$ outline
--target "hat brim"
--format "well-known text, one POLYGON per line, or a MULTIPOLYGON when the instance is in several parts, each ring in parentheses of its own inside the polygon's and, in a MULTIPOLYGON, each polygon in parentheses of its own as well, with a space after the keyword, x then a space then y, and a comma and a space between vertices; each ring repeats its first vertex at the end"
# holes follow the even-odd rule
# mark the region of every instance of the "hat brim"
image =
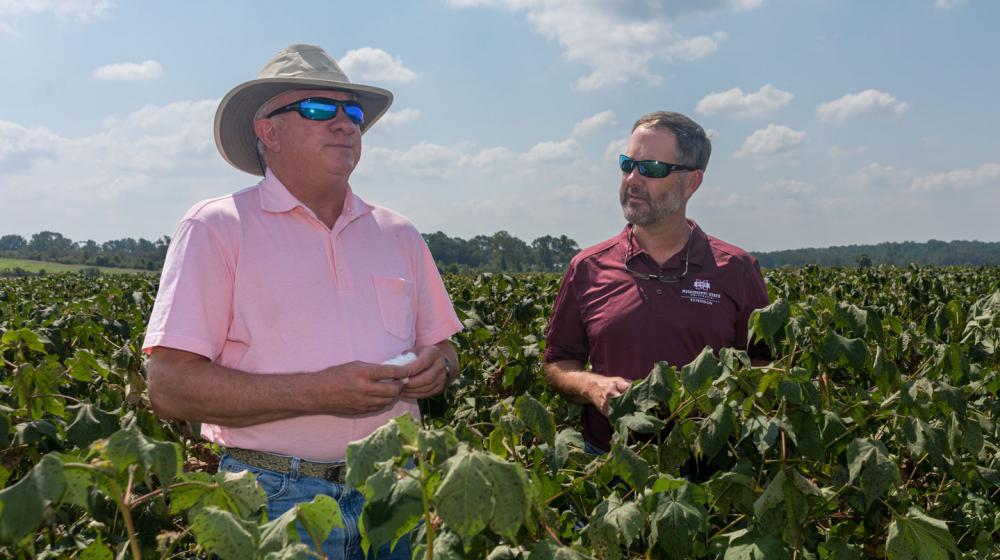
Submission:
POLYGON ((223 158, 236 168, 253 175, 262 176, 264 171, 257 153, 256 138, 253 128, 253 117, 262 104, 285 91, 309 89, 323 89, 347 91, 355 94, 364 112, 365 120, 360 130, 364 134, 387 110, 394 99, 390 91, 378 87, 328 80, 301 78, 265 78, 248 81, 234 88, 222 100, 215 116, 214 131, 216 144, 223 158))

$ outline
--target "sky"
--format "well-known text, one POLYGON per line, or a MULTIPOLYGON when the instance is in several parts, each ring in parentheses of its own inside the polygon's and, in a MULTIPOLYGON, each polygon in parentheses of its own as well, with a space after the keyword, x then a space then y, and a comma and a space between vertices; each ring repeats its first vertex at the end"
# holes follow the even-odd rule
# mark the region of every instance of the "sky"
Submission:
POLYGON ((1000 3, 993 0, 386 0, 347 2, 0 0, 0 235, 55 231, 77 241, 171 236, 179 218, 198 201, 242 190, 258 180, 225 164, 214 145, 213 120, 219 101, 232 87, 252 79, 273 54, 292 43, 318 44, 339 62, 352 81, 388 88, 396 96, 390 111, 364 135, 363 159, 350 179, 355 193, 407 215, 420 230, 467 238, 503 230, 528 242, 541 235, 567 235, 585 247, 617 234, 625 224, 617 197, 621 174, 616 165, 636 118, 655 110, 674 110, 690 116, 709 132, 714 148, 704 181, 686 210, 707 232, 751 251, 932 239, 1000 241, 1000 33, 1000 3))

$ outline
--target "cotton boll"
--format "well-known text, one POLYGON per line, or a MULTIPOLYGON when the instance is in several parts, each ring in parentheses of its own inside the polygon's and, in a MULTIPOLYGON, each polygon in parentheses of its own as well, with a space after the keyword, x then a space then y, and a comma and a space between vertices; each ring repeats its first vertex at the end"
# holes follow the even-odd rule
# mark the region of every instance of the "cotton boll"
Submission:
MULTIPOLYGON (((382 363, 384 365, 391 365, 400 366, 409 364, 416 360, 417 358, 415 354, 411 352, 406 352, 408 353, 401 354, 382 363)), ((409 377, 404 377, 399 381, 403 384, 408 384, 409 380, 409 377)), ((384 380, 381 382, 388 382, 392 380, 384 380)))

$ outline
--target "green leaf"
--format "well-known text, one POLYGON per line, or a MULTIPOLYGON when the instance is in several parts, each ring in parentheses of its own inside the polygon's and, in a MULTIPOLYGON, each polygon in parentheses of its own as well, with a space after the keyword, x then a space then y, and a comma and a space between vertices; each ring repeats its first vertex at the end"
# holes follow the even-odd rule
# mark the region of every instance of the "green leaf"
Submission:
POLYGON ((483 455, 487 465, 486 476, 490 481, 493 495, 495 499, 494 513, 489 526, 495 532, 511 541, 515 541, 517 533, 524 521, 528 515, 530 504, 530 490, 529 479, 523 468, 516 464, 503 461, 487 455, 483 455))
POLYGON ((0 491, 0 503, 3 507, 0 511, 0 544, 14 544, 37 528, 43 519, 46 507, 59 501, 66 488, 62 462, 53 455, 46 455, 20 481, 0 491))
POLYGON ((76 350, 74 356, 66 360, 66 364, 67 370, 71 377, 81 382, 88 383, 94 380, 95 375, 103 379, 107 379, 109 371, 107 364, 97 358, 93 351, 81 348, 76 350))
POLYGON ((826 461, 826 448, 813 414, 802 409, 793 409, 788 412, 787 419, 794 431, 795 437, 794 442, 796 447, 801 454, 808 458, 821 462, 826 461))
POLYGON ((849 366, 855 371, 859 372, 866 371, 866 365, 869 361, 871 355, 863 339, 857 338, 849 339, 829 330, 820 345, 820 353, 825 361, 849 366))
POLYGON ((378 469, 377 464, 401 455, 403 451, 403 440, 399 432, 399 425, 394 422, 390 422, 377 429, 364 439, 349 443, 346 452, 346 461, 347 467, 346 484, 358 488, 362 487, 365 481, 378 469))
POLYGON ((647 377, 632 383, 622 395, 611 400, 609 408, 609 419, 613 424, 620 418, 634 412, 646 412, 669 402, 679 388, 679 381, 676 369, 665 362, 657 362, 653 367, 647 377))
POLYGON ((761 534, 754 530, 741 530, 730 534, 731 538, 729 545, 726 549, 723 560, 784 560, 793 558, 787 547, 779 537, 773 534, 761 534))
POLYGON ((711 347, 706 346, 698 356, 690 363, 682 368, 681 375, 682 384, 686 392, 692 395, 706 388, 711 382, 722 374, 722 367, 719 361, 714 354, 711 347))
POLYGON ((257 526, 251 522, 241 521, 231 513, 212 506, 198 510, 193 516, 191 528, 196 538, 196 542, 210 552, 218 556, 223 560, 240 560, 255 557, 257 534, 257 526))
POLYGON ((692 499, 691 484, 685 484, 680 488, 657 494, 657 504, 650 520, 651 527, 650 542, 659 546, 660 551, 668 558, 688 558, 699 533, 705 529, 707 522, 707 512, 692 499))
POLYGON ((559 545, 551 541, 546 540, 535 545, 526 557, 526 560, 588 560, 587 557, 571 548, 559 545))
POLYGON ((261 554, 276 553, 300 541, 299 534, 295 524, 298 512, 295 508, 291 508, 276 518, 266 523, 261 529, 258 549, 261 554))
POLYGON ((767 306, 752 312, 749 321, 749 329, 753 336, 753 341, 762 340, 774 348, 791 316, 791 306, 785 299, 777 298, 774 302, 767 306))
POLYGON ((452 530, 460 536, 467 547, 472 537, 487 527, 493 516, 494 498, 484 462, 479 453, 463 448, 449 460, 448 473, 435 494, 436 512, 452 530))
POLYGON ((837 302, 833 316, 835 324, 839 327, 848 331, 855 336, 862 338, 866 337, 868 333, 868 312, 852 304, 841 302, 837 302))
POLYGON ((719 473, 705 484, 712 498, 713 509, 726 516, 733 507, 740 513, 751 513, 755 497, 755 484, 753 478, 740 472, 731 471, 719 473))
POLYGON ((612 447, 612 449, 609 454, 610 457, 607 466, 615 474, 619 476, 634 488, 640 490, 645 487, 651 474, 651 470, 647 462, 629 448, 616 443, 612 447))
POLYGON ((66 408, 76 412, 75 420, 66 428, 66 439, 78 447, 84 448, 97 439, 102 439, 109 436, 119 429, 119 414, 104 411, 88 402, 66 408))
POLYGON ((655 433, 663 429, 666 425, 664 421, 643 412, 636 412, 619 417, 614 425, 617 432, 631 431, 636 433, 649 434, 655 433))
POLYGON ((741 428, 741 440, 747 437, 751 437, 754 445, 757 448, 761 455, 765 455, 770 448, 774 445, 780 434, 780 424, 775 419, 764 416, 757 416, 749 418, 745 421, 741 428))
POLYGON ((515 412, 518 418, 520 418, 536 436, 549 445, 554 445, 556 430, 555 420, 553 414, 548 410, 539 401, 528 395, 520 395, 515 402, 515 412))
POLYGON ((591 516, 588 532, 598 533, 610 537, 613 541, 614 548, 618 547, 622 540, 626 546, 630 546, 639 540, 646 521, 646 517, 639 504, 633 501, 623 502, 615 491, 596 507, 591 516))
POLYGON ((96 539, 92 542, 82 551, 78 557, 79 560, 113 560, 114 556, 111 550, 103 543, 100 535, 98 535, 96 539))
POLYGON ((241 517, 245 518, 265 507, 267 503, 266 495, 263 490, 257 483, 255 476, 249 470, 239 472, 225 472, 216 474, 215 479, 220 485, 220 490, 226 494, 230 501, 235 507, 234 512, 241 517))
POLYGON ((951 554, 962 556, 945 522, 928 516, 915 507, 911 507, 907 514, 896 516, 889 526, 886 547, 886 555, 889 560, 949 560, 951 554))
POLYGON ((116 432, 107 440, 107 445, 104 450, 104 456, 112 462, 119 474, 125 473, 130 465, 137 464, 147 472, 155 472, 163 483, 167 484, 173 480, 181 466, 179 445, 175 443, 163 442, 150 439, 143 435, 137 427, 133 426, 116 432))
POLYGON ((699 423, 700 429, 698 435, 698 448, 706 459, 712 459, 723 449, 730 436, 736 431, 736 420, 732 410, 725 402, 720 402, 712 413, 699 423))
POLYGON ((885 495, 888 490, 900 482, 900 477, 897 465, 892 461, 884 444, 876 440, 859 438, 854 440, 848 448, 847 454, 850 482, 857 483, 860 479, 860 486, 865 498, 866 508, 870 507, 872 503, 885 495))
POLYGON ((377 549, 387 542, 394 542, 417 526, 423 513, 423 496, 420 482, 411 476, 397 477, 397 468, 390 462, 386 462, 367 480, 363 490, 366 496, 366 503, 361 515, 360 526, 361 534, 365 537, 362 546, 366 553, 371 548, 377 549))
POLYGON ((311 502, 297 504, 295 508, 297 518, 318 548, 326 539, 334 528, 343 528, 344 524, 338 502, 333 498, 324 494, 318 494, 311 502))

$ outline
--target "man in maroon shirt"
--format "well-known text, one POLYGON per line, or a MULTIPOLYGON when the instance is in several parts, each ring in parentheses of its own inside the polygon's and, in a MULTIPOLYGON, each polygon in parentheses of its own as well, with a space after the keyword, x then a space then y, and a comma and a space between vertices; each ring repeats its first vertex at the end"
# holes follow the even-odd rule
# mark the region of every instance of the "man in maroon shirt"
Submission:
MULTIPOLYGON (((544 371, 551 386, 570 400, 584 405, 583 434, 588 450, 601 453, 610 449, 611 427, 607 418, 609 400, 625 391, 633 380, 644 378, 659 360, 679 367, 688 364, 708 345, 716 351, 724 347, 748 348, 748 319, 752 311, 770 303, 757 260, 741 249, 704 233, 696 223, 686 218, 686 203, 701 185, 712 147, 702 127, 681 113, 653 112, 640 118, 633 128, 626 155, 619 156, 622 173, 620 199, 627 225, 619 235, 580 252, 570 263, 557 296, 548 329, 544 371)), ((766 346, 750 348, 751 358, 768 359, 766 346)))

